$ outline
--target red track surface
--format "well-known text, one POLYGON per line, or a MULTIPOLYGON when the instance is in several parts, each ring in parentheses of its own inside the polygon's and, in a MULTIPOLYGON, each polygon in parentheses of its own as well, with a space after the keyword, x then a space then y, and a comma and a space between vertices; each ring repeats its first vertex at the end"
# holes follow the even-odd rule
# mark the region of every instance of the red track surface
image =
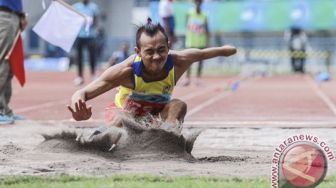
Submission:
MULTIPOLYGON (((282 76, 259 78, 250 78, 241 80, 240 87, 236 92, 232 92, 228 87, 228 82, 238 80, 238 78, 220 77, 204 77, 202 86, 176 87, 174 97, 182 99, 186 101, 188 105, 188 115, 185 122, 208 121, 222 122, 270 121, 274 122, 281 121, 299 122, 303 121, 308 122, 319 122, 326 121, 331 122, 336 125, 336 81, 325 82, 318 86, 312 78, 299 75, 292 75, 290 76, 282 76)), ((13 96, 10 104, 16 114, 24 116, 28 119, 35 120, 68 120, 71 118, 66 106, 69 103, 71 96, 79 87, 74 86, 72 82, 75 76, 75 72, 27 72, 27 83, 24 88, 20 88, 16 80, 13 81, 13 96)), ((104 120, 104 109, 106 105, 114 99, 114 91, 112 91, 88 102, 93 108, 94 112, 93 119, 100 120, 104 120)))

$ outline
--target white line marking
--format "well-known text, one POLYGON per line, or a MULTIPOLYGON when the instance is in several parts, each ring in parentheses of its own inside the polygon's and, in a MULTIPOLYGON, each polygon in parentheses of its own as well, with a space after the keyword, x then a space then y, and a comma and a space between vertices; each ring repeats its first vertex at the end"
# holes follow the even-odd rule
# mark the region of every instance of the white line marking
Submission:
MULTIPOLYGON (((223 95, 223 93, 219 94, 215 97, 214 98, 210 98, 210 99, 203 102, 199 105, 195 107, 189 111, 188 112, 186 115, 186 117, 190 116, 198 112, 212 104, 217 101, 225 97, 230 95, 231 93, 232 95, 232 91, 230 89, 229 91, 224 93, 223 95)), ((248 79, 244 79, 246 83, 247 80, 248 79)), ((228 85, 228 87, 231 87, 231 85, 228 85)), ((238 80, 243 81, 240 79, 236 79, 238 80)))
POLYGON ((215 97, 210 98, 210 99, 203 102, 199 105, 190 110, 187 114, 186 117, 190 116, 196 113, 209 106, 215 102, 221 99, 230 94, 232 93, 230 92, 226 93, 221 93, 219 94, 215 97))
POLYGON ((336 106, 328 96, 324 93, 323 92, 317 85, 317 84, 314 83, 311 78, 305 77, 305 79, 309 84, 315 92, 323 101, 329 108, 333 113, 336 117, 336 106))
POLYGON ((14 111, 17 113, 20 113, 24 112, 31 111, 43 108, 46 108, 57 105, 64 104, 68 103, 69 101, 67 98, 66 100, 62 99, 64 100, 60 100, 44 103, 37 105, 35 105, 23 108, 20 108, 14 111))
POLYGON ((241 125, 243 126, 248 125, 264 125, 283 126, 297 126, 310 125, 314 126, 321 125, 336 125, 336 120, 332 121, 185 121, 184 124, 191 125, 210 125, 221 126, 234 125, 232 126, 241 125))
POLYGON ((179 99, 184 100, 188 100, 198 96, 203 95, 211 91, 212 90, 219 89, 223 89, 223 90, 227 87, 229 87, 227 83, 226 82, 223 84, 224 83, 216 84, 207 88, 203 88, 199 90, 201 91, 195 92, 193 92, 184 96, 178 97, 179 99))
MULTIPOLYGON (((336 127, 336 118, 335 120, 325 121, 185 121, 182 125, 186 128, 205 128, 209 129, 228 128, 332 128, 336 127)), ((67 119, 62 120, 38 120, 34 122, 45 123, 43 122, 52 123, 60 123, 78 125, 80 124, 81 126, 88 127, 90 125, 95 127, 99 125, 100 126, 106 122, 102 119, 93 119, 86 121, 77 122, 73 120, 67 119)))

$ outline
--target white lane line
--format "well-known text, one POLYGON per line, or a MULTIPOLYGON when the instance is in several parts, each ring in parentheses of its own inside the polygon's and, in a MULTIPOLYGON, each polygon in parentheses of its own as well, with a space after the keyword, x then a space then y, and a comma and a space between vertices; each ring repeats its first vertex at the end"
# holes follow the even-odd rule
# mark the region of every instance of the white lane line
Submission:
POLYGON ((64 100, 60 100, 44 103, 40 104, 27 107, 16 109, 15 110, 16 113, 20 113, 30 111, 36 110, 44 108, 48 108, 54 106, 64 104, 64 105, 68 103, 69 103, 69 99, 62 99, 64 100))
POLYGON ((322 100, 328 107, 333 113, 336 117, 336 107, 335 103, 333 103, 331 99, 317 86, 318 85, 314 83, 311 78, 305 77, 305 79, 309 84, 311 87, 315 92, 322 100))
POLYGON ((336 125, 336 120, 332 121, 333 120, 329 121, 270 121, 264 120, 266 121, 185 121, 184 124, 189 125, 193 125, 193 126, 197 125, 201 125, 201 126, 205 125, 222 126, 227 126, 231 125, 233 126, 237 126, 242 125, 240 126, 251 125, 263 125, 282 126, 302 126, 309 125, 313 126, 324 125, 336 125))
POLYGON ((229 95, 230 94, 232 93, 230 92, 226 92, 228 93, 221 93, 216 96, 217 97, 212 97, 209 99, 203 102, 199 105, 188 111, 187 115, 185 116, 187 117, 192 115, 200 111, 214 103, 219 100, 229 95))
POLYGON ((224 83, 216 84, 207 88, 203 88, 201 89, 197 92, 193 92, 184 96, 178 97, 179 99, 184 100, 188 100, 198 96, 200 96, 208 93, 212 90, 219 89, 223 89, 223 90, 227 87, 229 87, 226 82, 223 84, 224 83))
MULTIPOLYGON (((199 105, 195 107, 187 112, 186 117, 188 117, 200 111, 214 103, 219 100, 225 97, 230 95, 231 93, 232 95, 232 91, 230 89, 229 91, 224 93, 224 94, 222 93, 216 96, 217 97, 210 98, 210 99, 203 102, 199 105)), ((236 79, 241 81, 244 80, 244 82, 247 82, 247 79, 236 79)), ((228 85, 228 87, 231 87, 231 85, 228 85)))
MULTIPOLYGON (((303 128, 332 128, 336 127, 336 120, 324 121, 270 121, 264 120, 266 121, 185 121, 182 125, 186 128, 205 128, 209 129, 220 128, 288 128, 292 129, 303 128)), ((92 119, 89 121, 77 122, 73 120, 66 119, 62 120, 39 120, 34 122, 54 124, 59 123, 88 127, 95 127, 100 126, 106 122, 102 119, 92 119)))

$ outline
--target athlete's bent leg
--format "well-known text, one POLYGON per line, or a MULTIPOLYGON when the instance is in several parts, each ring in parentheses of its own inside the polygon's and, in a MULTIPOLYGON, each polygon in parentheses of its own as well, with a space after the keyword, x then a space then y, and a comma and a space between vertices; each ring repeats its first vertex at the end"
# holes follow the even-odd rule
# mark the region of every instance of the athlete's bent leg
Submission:
POLYGON ((166 105, 160 114, 162 119, 166 122, 173 125, 176 125, 180 124, 184 122, 184 118, 186 114, 187 110, 187 104, 184 102, 178 99, 173 99, 166 105))

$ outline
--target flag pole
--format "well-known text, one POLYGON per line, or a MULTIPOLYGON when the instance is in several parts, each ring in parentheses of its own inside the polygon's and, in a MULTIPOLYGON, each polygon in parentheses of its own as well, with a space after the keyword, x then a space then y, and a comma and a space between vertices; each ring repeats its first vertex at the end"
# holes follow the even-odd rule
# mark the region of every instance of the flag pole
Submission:
POLYGON ((67 8, 75 12, 81 16, 86 20, 86 16, 83 14, 75 10, 73 7, 62 0, 54 0, 58 2, 67 8))
POLYGON ((17 33, 11 47, 9 51, 5 57, 6 60, 9 60, 10 55, 11 55, 14 48, 19 37, 21 33, 21 31, 22 30, 18 29, 17 33))

